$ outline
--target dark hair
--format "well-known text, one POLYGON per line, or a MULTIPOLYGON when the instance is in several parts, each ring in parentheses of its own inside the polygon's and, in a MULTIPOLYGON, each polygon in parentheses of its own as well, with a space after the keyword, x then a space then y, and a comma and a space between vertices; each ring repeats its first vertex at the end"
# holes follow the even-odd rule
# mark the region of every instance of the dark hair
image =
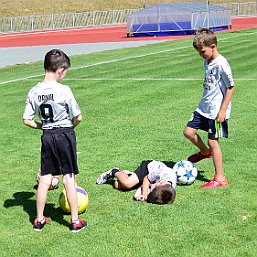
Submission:
POLYGON ((195 49, 199 49, 199 47, 208 46, 212 46, 210 45, 215 44, 217 47, 217 38, 213 31, 209 30, 211 29, 204 28, 202 28, 197 31, 193 41, 193 46, 195 49))
POLYGON ((149 193, 147 198, 147 202, 155 204, 172 204, 174 201, 176 196, 176 192, 174 188, 170 185, 166 185, 168 184, 164 185, 157 186, 149 193))
POLYGON ((44 69, 47 71, 56 72, 57 69, 61 68, 68 69, 70 66, 70 60, 68 56, 62 51, 58 49, 52 49, 52 50, 48 52, 45 56, 44 65, 44 69))

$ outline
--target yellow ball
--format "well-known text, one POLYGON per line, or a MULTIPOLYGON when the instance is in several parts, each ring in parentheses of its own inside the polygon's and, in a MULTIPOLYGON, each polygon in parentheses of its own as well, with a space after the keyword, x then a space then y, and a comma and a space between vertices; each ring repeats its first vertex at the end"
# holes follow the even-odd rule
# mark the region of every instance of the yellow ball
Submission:
MULTIPOLYGON (((77 191, 78 207, 78 214, 80 214, 84 212, 87 209, 89 201, 88 199, 88 195, 86 191, 82 188, 77 186, 76 191, 77 191)), ((69 204, 67 198, 66 194, 66 190, 64 189, 63 189, 60 195, 59 200, 59 204, 61 208, 65 213, 69 213, 71 212, 69 204)))

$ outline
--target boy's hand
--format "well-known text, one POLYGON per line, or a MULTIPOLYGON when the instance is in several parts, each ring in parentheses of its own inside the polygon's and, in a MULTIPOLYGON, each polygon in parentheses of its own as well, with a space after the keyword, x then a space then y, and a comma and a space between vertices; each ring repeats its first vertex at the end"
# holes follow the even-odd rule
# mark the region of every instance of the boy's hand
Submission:
POLYGON ((138 201, 143 201, 147 199, 143 196, 145 195, 139 195, 134 198, 138 201))
POLYGON ((226 118, 226 111, 230 102, 232 98, 232 96, 234 92, 234 86, 232 86, 228 88, 226 93, 221 107, 217 116, 217 121, 220 122, 224 122, 226 118))
POLYGON ((217 121, 221 123, 225 121, 226 115, 226 110, 223 110, 221 109, 218 114, 217 117, 217 121))

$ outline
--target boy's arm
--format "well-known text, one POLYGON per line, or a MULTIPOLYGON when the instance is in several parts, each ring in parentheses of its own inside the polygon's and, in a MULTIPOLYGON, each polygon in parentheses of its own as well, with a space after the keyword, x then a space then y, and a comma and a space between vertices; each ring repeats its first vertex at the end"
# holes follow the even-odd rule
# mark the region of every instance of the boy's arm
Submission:
POLYGON ((139 201, 143 201, 146 200, 149 192, 150 181, 149 181, 147 176, 145 176, 143 180, 142 186, 138 188, 134 196, 134 199, 139 201))
POLYGON ((77 115, 79 116, 73 117, 73 119, 72 120, 74 128, 82 121, 82 114, 77 115))
POLYGON ((149 192, 150 180, 149 182, 148 176, 145 176, 143 180, 142 188, 142 192, 143 200, 146 200, 149 192))
POLYGON ((234 85, 233 87, 229 87, 226 92, 225 97, 218 114, 217 117, 217 121, 220 122, 224 122, 224 121, 226 117, 226 111, 231 100, 234 92, 234 85))
POLYGON ((42 127, 42 123, 38 122, 34 120, 23 119, 23 123, 27 126, 35 129, 41 129, 42 127))

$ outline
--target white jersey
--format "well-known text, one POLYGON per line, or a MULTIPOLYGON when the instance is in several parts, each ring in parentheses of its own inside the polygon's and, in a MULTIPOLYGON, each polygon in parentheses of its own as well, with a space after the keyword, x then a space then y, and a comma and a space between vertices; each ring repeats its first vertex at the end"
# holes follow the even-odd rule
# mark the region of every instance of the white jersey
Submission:
MULTIPOLYGON (((205 77, 203 85, 203 89, 204 89, 202 98, 196 110, 199 113, 203 116, 210 119, 216 119, 221 106, 225 96, 227 88, 234 87, 234 83, 230 66, 225 58, 220 54, 210 63, 207 61, 204 62, 205 70, 205 77)), ((231 101, 226 111, 226 119, 230 118, 231 106, 231 101)))
POLYGON ((42 82, 43 83, 39 83, 29 91, 26 101, 25 110, 23 115, 23 119, 32 120, 36 114, 38 115, 42 122, 42 129, 51 129, 61 127, 72 127, 72 117, 78 116, 81 112, 79 107, 74 97, 72 92, 68 86, 61 84, 57 82, 46 83, 42 82))
POLYGON ((157 183, 163 180, 171 182, 174 189, 176 188, 177 178, 176 172, 171 168, 170 168, 167 166, 162 162, 153 160, 147 166, 149 174, 148 175, 148 180, 149 180, 151 184, 156 183, 157 183))

